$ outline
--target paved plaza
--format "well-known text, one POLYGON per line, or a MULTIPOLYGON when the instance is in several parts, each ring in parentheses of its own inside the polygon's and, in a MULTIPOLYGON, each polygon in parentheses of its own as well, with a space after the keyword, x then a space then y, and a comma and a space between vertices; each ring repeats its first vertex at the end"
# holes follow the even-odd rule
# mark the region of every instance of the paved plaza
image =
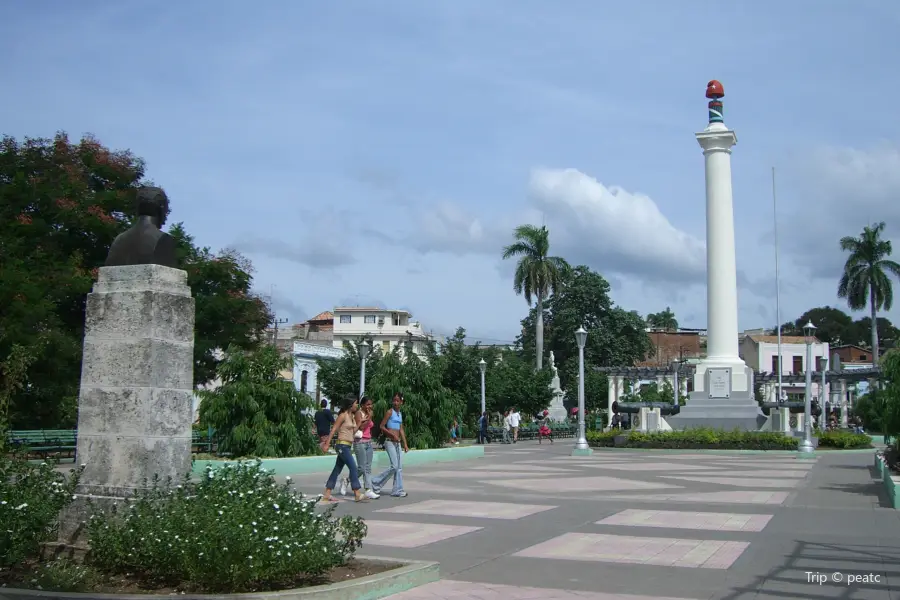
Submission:
MULTIPOLYGON (((891 510, 871 467, 872 453, 822 454, 815 460, 798 460, 787 454, 721 454, 602 450, 589 457, 570 457, 571 443, 544 444, 488 445, 485 458, 404 469, 406 499, 385 497, 364 505, 341 501, 337 513, 365 516, 370 532, 361 554, 441 562, 442 581, 393 596, 391 600, 490 599, 592 600, 695 599, 747 600, 751 598, 812 599, 900 599, 900 511, 891 510), (877 581, 863 581, 861 575, 877 575, 877 581), (818 572, 826 581, 810 581, 818 572)), ((304 493, 320 493, 325 475, 306 475, 293 478, 304 493)))

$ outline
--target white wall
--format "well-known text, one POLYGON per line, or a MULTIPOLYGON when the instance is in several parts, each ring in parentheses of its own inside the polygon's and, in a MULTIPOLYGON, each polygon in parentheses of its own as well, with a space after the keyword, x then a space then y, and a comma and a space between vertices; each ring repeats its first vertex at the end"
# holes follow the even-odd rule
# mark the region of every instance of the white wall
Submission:
MULTIPOLYGON (((392 351, 399 343, 402 352, 409 333, 419 337, 428 337, 419 322, 409 319, 409 313, 401 311, 342 311, 335 309, 334 314, 333 347, 342 349, 344 341, 354 342, 363 336, 370 336, 374 343, 381 348, 383 352, 392 351), (398 314, 406 324, 394 325, 394 314, 398 314), (350 323, 344 323, 340 321, 342 316, 350 318, 350 323), (366 316, 371 321, 374 316, 374 322, 366 323, 366 316), (383 324, 378 323, 383 318, 383 324)), ((424 341, 418 340, 413 342, 413 353, 420 355, 424 354, 424 341)))

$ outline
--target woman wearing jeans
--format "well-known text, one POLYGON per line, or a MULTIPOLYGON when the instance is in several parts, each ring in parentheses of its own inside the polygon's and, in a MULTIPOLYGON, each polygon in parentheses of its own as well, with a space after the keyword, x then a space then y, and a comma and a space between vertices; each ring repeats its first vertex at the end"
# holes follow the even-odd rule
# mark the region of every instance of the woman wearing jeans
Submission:
POLYGON ((374 493, 379 494, 384 484, 393 474, 393 487, 391 497, 406 497, 407 493, 403 490, 401 454, 401 442, 404 453, 409 451, 404 429, 401 410, 403 399, 401 393, 396 393, 392 400, 392 408, 387 411, 382 420, 380 427, 385 436, 384 446, 390 461, 390 467, 374 479, 372 483, 374 493))
POLYGON ((373 491, 371 470, 373 457, 373 449, 371 435, 371 430, 373 426, 372 401, 369 397, 363 397, 360 402, 360 407, 356 414, 356 420, 358 431, 354 445, 354 450, 358 468, 362 472, 365 491, 365 496, 370 499, 376 499, 380 496, 373 491))
POLYGON ((331 440, 337 430, 337 440, 335 444, 336 460, 333 470, 326 483, 324 495, 321 502, 333 502, 331 494, 344 467, 348 467, 351 486, 357 502, 369 502, 368 498, 361 493, 357 467, 353 456, 352 447, 357 429, 354 413, 358 410, 358 402, 354 396, 347 396, 342 403, 341 410, 332 428, 331 432, 322 449, 327 452, 331 440))

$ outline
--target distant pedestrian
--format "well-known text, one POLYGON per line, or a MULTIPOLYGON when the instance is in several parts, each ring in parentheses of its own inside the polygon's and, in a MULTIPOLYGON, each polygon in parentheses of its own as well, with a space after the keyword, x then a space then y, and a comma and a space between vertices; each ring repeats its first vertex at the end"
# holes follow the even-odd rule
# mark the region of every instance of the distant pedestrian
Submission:
POLYGON ((404 453, 409 451, 403 423, 403 416, 401 411, 404 399, 400 393, 396 393, 392 400, 392 407, 385 414, 380 425, 380 429, 385 436, 384 447, 390 462, 390 466, 372 481, 373 490, 375 494, 380 494, 382 488, 390 477, 393 476, 393 487, 391 497, 407 497, 407 492, 403 489, 402 470, 402 460, 401 447, 404 453))
POLYGON ((512 431, 513 443, 517 443, 520 422, 521 420, 521 415, 515 407, 511 407, 510 424, 512 431))
POLYGON ((478 443, 483 444, 483 445, 488 443, 488 414, 485 410, 481 415, 478 422, 479 430, 479 434, 478 443))
POLYGON ((459 445, 458 436, 459 438, 459 427, 458 422, 455 417, 452 421, 450 429, 450 443, 453 445, 459 445))
POLYGON ((335 465, 326 483, 322 502, 333 502, 332 492, 344 467, 349 469, 350 484, 357 502, 366 502, 370 500, 362 493, 358 475, 358 469, 353 454, 352 449, 357 429, 354 413, 358 410, 358 402, 355 396, 349 395, 343 400, 340 413, 326 439, 323 450, 327 452, 332 437, 336 432, 337 438, 335 445, 336 455, 335 465))
POLYGON ((503 424, 503 443, 508 444, 512 442, 511 435, 511 427, 510 418, 511 412, 508 408, 504 415, 503 424))
POLYGON ((326 442, 330 442, 331 429, 335 421, 335 417, 332 412, 328 407, 328 401, 322 399, 320 408, 314 415, 314 421, 320 446, 325 451, 326 442))
POLYGON ((541 444, 544 437, 548 438, 551 444, 553 443, 552 433, 552 429, 550 427, 549 411, 545 410, 542 415, 542 419, 540 423, 538 434, 539 444, 541 444))

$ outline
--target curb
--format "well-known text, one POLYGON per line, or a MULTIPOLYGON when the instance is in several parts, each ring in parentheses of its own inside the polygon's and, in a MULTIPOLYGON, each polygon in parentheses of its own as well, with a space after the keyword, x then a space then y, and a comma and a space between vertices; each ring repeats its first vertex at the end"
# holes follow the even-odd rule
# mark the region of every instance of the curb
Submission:
POLYGON ((377 600, 439 580, 439 563, 433 562, 356 556, 357 559, 375 562, 384 562, 405 565, 397 569, 348 581, 327 585, 279 591, 231 594, 191 594, 179 595, 113 594, 79 593, 7 588, 0 589, 0 600, 171 600, 176 597, 185 600, 377 600))
POLYGON ((651 452, 681 454, 693 454, 697 453, 714 454, 734 454, 765 455, 770 454, 789 455, 793 455, 799 458, 811 458, 825 456, 833 454, 843 454, 870 453, 874 451, 874 448, 852 449, 833 449, 817 451, 811 455, 803 454, 796 450, 754 450, 732 449, 669 449, 609 447, 592 447, 596 453, 608 451, 617 452, 629 451, 638 452, 651 452))
MULTIPOLYGON (((326 455, 322 456, 312 456, 260 459, 262 468, 271 472, 275 475, 297 475, 330 473, 335 463, 335 455, 326 455)), ((441 462, 446 462, 475 459, 484 457, 484 445, 418 450, 411 450, 402 457, 403 467, 409 467, 441 462)), ((216 460, 209 459, 192 461, 192 475, 202 475, 208 465, 216 469, 228 464, 233 464, 242 459, 216 460)), ((390 462, 385 451, 376 451, 373 455, 372 468, 386 468, 390 462)))
POLYGON ((882 456, 875 454, 875 467, 881 479, 889 499, 892 508, 896 510, 900 510, 900 496, 897 491, 897 485, 887 465, 882 456))

